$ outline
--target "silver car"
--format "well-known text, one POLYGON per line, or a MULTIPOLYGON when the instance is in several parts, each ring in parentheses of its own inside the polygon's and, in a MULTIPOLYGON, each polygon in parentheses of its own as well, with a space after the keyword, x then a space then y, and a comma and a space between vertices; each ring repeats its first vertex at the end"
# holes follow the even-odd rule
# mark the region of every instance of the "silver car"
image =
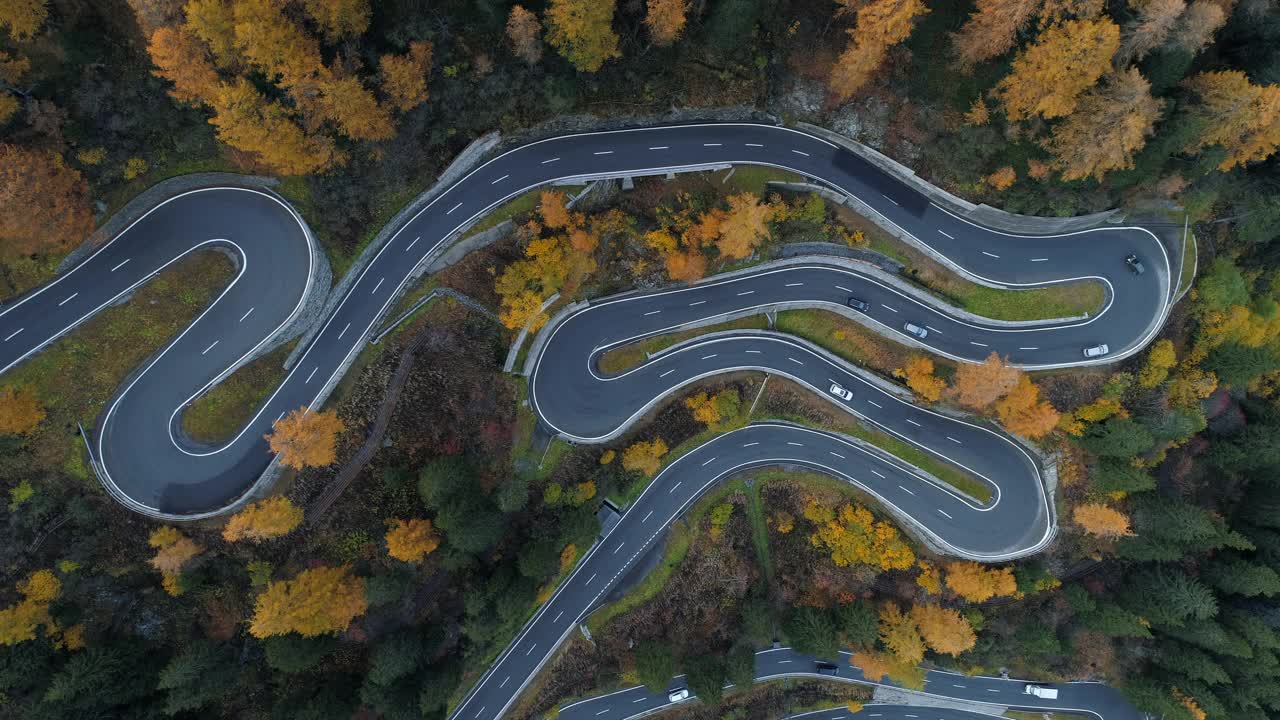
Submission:
POLYGON ((828 391, 833 395, 847 401, 851 400, 853 397, 853 392, 837 383, 833 382, 828 391))
POLYGON ((674 703, 682 702, 690 698, 690 691, 686 688, 679 688, 670 691, 668 696, 669 702, 674 703))
POLYGON ((1105 344, 1100 344, 1095 346, 1084 348, 1083 353, 1086 358, 1095 358, 1104 356, 1109 353, 1109 347, 1105 344))
POLYGON ((925 339, 929 332, 923 327, 922 327, 909 322, 904 325, 904 330, 911 335, 919 339, 925 339))

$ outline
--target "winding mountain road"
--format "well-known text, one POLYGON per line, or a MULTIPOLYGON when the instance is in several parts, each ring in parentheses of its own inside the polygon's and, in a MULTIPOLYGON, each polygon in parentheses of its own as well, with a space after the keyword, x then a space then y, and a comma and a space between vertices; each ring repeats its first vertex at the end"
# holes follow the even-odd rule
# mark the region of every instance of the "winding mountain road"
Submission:
POLYGON ((359 272, 282 383, 233 439, 219 447, 197 447, 177 432, 185 406, 295 321, 315 279, 317 249, 301 218, 279 198, 260 191, 227 187, 188 192, 163 202, 58 279, 0 309, 0 373, 7 371, 189 252, 214 246, 230 253, 240 265, 235 279, 208 309, 124 383, 100 418, 92 444, 99 476, 113 496, 132 509, 158 518, 191 519, 219 514, 247 495, 272 460, 262 436, 290 409, 318 404, 423 262, 447 244, 458 229, 522 192, 553 181, 654 174, 740 163, 786 168, 860 200, 889 222, 950 259, 964 274, 1008 287, 1030 287, 1089 279, 1106 285, 1108 302, 1101 314, 1081 320, 1017 325, 967 320, 858 271, 818 261, 592 304, 555 326, 531 378, 531 400, 542 421, 572 440, 599 441, 619 433, 655 400, 701 377, 738 369, 756 369, 792 378, 883 430, 964 468, 992 484, 993 500, 984 506, 930 481, 909 468, 832 434, 775 423, 756 424, 713 440, 668 466, 562 585, 454 713, 465 720, 498 718, 562 639, 699 493, 719 478, 750 467, 780 463, 811 467, 857 483, 912 520, 918 530, 960 555, 998 561, 1038 551, 1055 529, 1036 461, 1002 434, 905 403, 810 345, 777 334, 735 333, 690 344, 616 377, 601 376, 594 362, 608 348, 702 320, 794 301, 841 308, 851 295, 872 304, 864 319, 900 336, 907 321, 930 329, 921 344, 940 355, 973 362, 994 351, 1029 369, 1088 365, 1082 348, 1107 342, 1112 362, 1138 351, 1155 335, 1170 309, 1172 268, 1163 244, 1147 228, 1111 226, 1057 235, 1021 236, 982 227, 943 209, 857 155, 810 134, 771 125, 720 122, 567 135, 519 146, 486 162, 442 192, 394 233, 359 272), (1150 272, 1133 277, 1122 260, 1130 252, 1144 259, 1150 272), (836 400, 826 393, 833 380, 855 392, 851 401, 836 400))

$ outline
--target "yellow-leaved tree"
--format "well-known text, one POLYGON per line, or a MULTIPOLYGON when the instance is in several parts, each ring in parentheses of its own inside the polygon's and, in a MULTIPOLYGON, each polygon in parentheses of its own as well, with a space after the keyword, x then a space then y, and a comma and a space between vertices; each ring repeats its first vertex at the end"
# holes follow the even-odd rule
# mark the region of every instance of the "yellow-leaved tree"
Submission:
POLYGON ((876 521, 870 511, 863 507, 845 504, 836 513, 813 498, 808 498, 804 508, 804 516, 817 525, 815 531, 810 537, 811 544, 828 550, 833 563, 839 567, 863 564, 883 570, 906 569, 914 564, 916 557, 893 525, 883 521, 876 521))
POLYGON ((612 28, 616 0, 551 0, 545 16, 548 26, 547 41, 580 71, 596 73, 607 60, 621 56, 618 48, 619 38, 612 28))
POLYGON ((291 580, 274 581, 256 598, 255 611, 248 630, 255 637, 260 638, 296 632, 305 637, 341 632, 347 628, 353 619, 364 613, 367 608, 364 579, 351 574, 349 566, 334 567, 317 567, 303 571, 291 580))
POLYGON ((306 467, 322 467, 333 463, 336 458, 336 437, 346 428, 334 411, 312 412, 306 407, 301 407, 273 424, 273 432, 265 436, 269 443, 271 452, 278 454, 283 465, 300 469, 306 467))
POLYGON ((746 192, 729 196, 728 201, 729 209, 719 224, 719 238, 715 244, 723 259, 741 259, 750 256, 759 245, 770 237, 769 223, 776 213, 775 208, 769 204, 761 203, 759 197, 753 193, 746 192))
POLYGON ((939 400, 946 387, 946 381, 934 375, 935 369, 933 361, 928 357, 920 355, 912 355, 902 368, 895 371, 894 375, 903 379, 910 389, 926 401, 935 402, 939 400))
POLYGON ((1101 503, 1087 503, 1076 506, 1072 514, 1073 519, 1086 533, 1108 539, 1115 539, 1135 535, 1131 529, 1129 518, 1121 512, 1101 503))
POLYGON ((385 537, 388 555, 395 559, 411 563, 417 563, 439 547, 440 541, 439 535, 434 531, 432 523, 429 519, 395 519, 388 521, 389 528, 385 537))
POLYGON ((32 573, 25 579, 17 583, 17 591, 25 597, 18 603, 0 610, 0 645, 11 645, 35 639, 37 629, 43 625, 50 634, 57 632, 57 627, 48 612, 49 604, 60 594, 61 584, 52 571, 42 569, 32 573))
POLYGON ((378 62, 382 75, 381 88, 399 111, 407 111, 428 100, 427 78, 432 67, 432 43, 424 41, 411 42, 408 50, 404 55, 383 54, 378 62))
POLYGON ((622 452, 622 465, 627 470, 640 472, 646 476, 653 476, 661 466, 661 458, 667 454, 669 448, 663 439, 659 438, 648 442, 641 441, 634 443, 622 452))
POLYGON ((896 603, 889 602, 880 610, 878 631, 880 640, 891 653, 904 663, 917 664, 923 659, 925 645, 915 621, 911 616, 902 612, 896 603))
POLYGON ((647 0, 647 9, 644 21, 648 29, 654 44, 661 46, 669 45, 679 38, 686 26, 686 15, 689 9, 689 0, 647 0))
POLYGON ((234 542, 247 539, 256 542, 283 536, 295 529, 303 521, 303 511, 295 505, 285 496, 274 496, 261 500, 252 502, 230 518, 223 531, 223 538, 229 542, 234 542))
POLYGON ((1036 115, 1047 119, 1068 115, 1076 109, 1081 94, 1094 85, 1111 67, 1111 59, 1119 45, 1119 27, 1106 17, 1089 20, 1068 20, 1052 26, 1038 36, 1036 42, 1024 49, 1014 61, 1011 73, 997 84, 996 92, 1010 121, 1017 121, 1036 115))
POLYGON ((970 623, 956 610, 931 604, 917 604, 912 607, 910 613, 925 643, 936 652, 955 656, 972 648, 976 642, 976 635, 970 623))
POLYGON ((13 38, 19 40, 25 40, 30 38, 38 32, 48 13, 48 0, 2 0, 0 4, 0 27, 6 28, 13 38))

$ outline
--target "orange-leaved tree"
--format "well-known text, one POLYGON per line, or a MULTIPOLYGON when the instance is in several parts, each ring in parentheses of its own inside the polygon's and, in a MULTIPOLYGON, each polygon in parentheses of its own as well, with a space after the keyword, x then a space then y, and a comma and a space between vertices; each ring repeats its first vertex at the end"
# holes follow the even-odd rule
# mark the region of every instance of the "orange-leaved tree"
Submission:
POLYGON ((148 563, 165 576, 179 574, 183 567, 204 550, 201 546, 171 526, 163 526, 153 531, 148 540, 148 544, 157 550, 156 554, 148 563))
POLYGON ((332 464, 336 458, 336 438, 346 427, 333 411, 311 412, 307 407, 301 407, 273 424, 273 432, 265 436, 269 443, 271 452, 278 454, 282 463, 292 468, 320 467, 332 464))
POLYGON ((80 173, 66 163, 54 152, 0 143, 0 240, 0 254, 7 256, 65 252, 82 241, 93 230, 93 219, 88 200, 88 188, 80 173))
POLYGON ((935 369, 934 363, 930 358, 920 355, 912 355, 902 368, 895 371, 894 375, 903 379, 911 390, 925 400, 932 402, 938 401, 946 387, 946 381, 934 375, 935 369))
POLYGON ((253 636, 259 638, 294 633, 307 637, 344 631, 354 618, 364 613, 367 608, 364 579, 351 574, 349 566, 331 567, 322 566, 303 571, 291 580, 273 581, 255 600, 255 610, 249 629, 253 636))
POLYGON ((541 36, 541 25, 536 15, 519 4, 511 8, 506 27, 506 32, 514 53, 529 65, 535 64, 541 59, 543 52, 541 36))
POLYGON ((917 604, 912 607, 910 614, 917 626, 920 634, 931 649, 937 652, 955 656, 972 648, 976 642, 976 636, 970 623, 956 610, 931 604, 917 604))
POLYGON ((1096 83, 1111 67, 1111 59, 1119 45, 1119 27, 1106 17, 1094 20, 1068 20, 1052 26, 1040 34, 1035 42, 1022 51, 1014 61, 1011 73, 998 83, 996 92, 1010 121, 1022 120, 1034 115, 1048 119, 1068 115, 1076 109, 1081 94, 1096 83))
POLYGON ((538 210, 545 226, 552 229, 564 228, 570 225, 573 219, 567 205, 567 198, 563 192, 556 190, 541 192, 538 210))
POLYGON ((1151 95, 1150 85, 1135 67, 1108 76, 1101 84, 1083 94, 1076 110, 1054 128, 1047 147, 1055 156, 1053 164, 1065 180, 1076 180, 1091 176, 1100 182, 1109 171, 1132 169, 1135 154, 1145 146, 1165 103, 1151 95))
POLYGON ((26 386, 6 386, 0 389, 0 433, 24 434, 33 431, 47 415, 34 391, 26 386))
POLYGON ((669 448, 663 439, 659 438, 648 442, 642 441, 634 443, 622 452, 622 464, 625 469, 642 473, 646 476, 653 476, 661 466, 661 458, 667 454, 669 448))
POLYGON ((849 31, 849 43, 832 68, 828 81, 829 89, 838 100, 846 100, 859 90, 872 76, 882 63, 889 49, 907 39, 913 28, 914 18, 930 12, 922 0, 871 0, 857 11, 857 26, 849 31))
POLYGON ((1014 47, 1018 33, 1035 15, 1042 0, 977 0, 975 8, 958 32, 951 37, 953 49, 963 69, 967 69, 980 62, 1002 55, 1014 47))
POLYGON ((996 353, 992 352, 981 364, 963 363, 959 365, 956 372, 954 389, 957 399, 961 404, 974 409, 983 410, 1017 386, 1021 374, 1018 369, 1007 365, 996 353))
POLYGON ((903 687, 920 690, 924 687, 924 670, 915 663, 906 662, 891 653, 875 651, 857 651, 850 656, 850 664, 862 671, 864 677, 869 681, 878 683, 883 681, 886 676, 893 682, 903 687))
POLYGON ((1135 535, 1130 526, 1130 519, 1121 512, 1101 503, 1087 503, 1076 506, 1072 515, 1074 521, 1086 532, 1092 535, 1110 539, 1115 539, 1135 535))
POLYGON ((1224 172, 1238 165, 1263 160, 1273 155, 1280 144, 1280 84, 1254 85, 1243 72, 1236 70, 1201 72, 1185 81, 1184 85, 1195 93, 1200 102, 1190 106, 1188 116, 1202 131, 1185 146, 1185 151, 1197 151, 1209 146, 1221 146, 1227 153, 1217 167, 1224 172))
POLYGON ((689 0, 647 0, 647 9, 644 21, 647 27, 654 44, 661 46, 669 45, 679 38, 686 26, 686 15, 689 9, 689 0))
POLYGON ((292 503, 287 497, 280 495, 253 502, 231 517, 223 531, 223 538, 230 543, 245 539, 256 542, 286 535, 298 526, 303 519, 303 511, 292 503))
POLYGON ((1048 434, 1057 426, 1060 415, 1049 402, 1039 400, 1039 389, 1029 377, 1022 375, 1017 384, 1006 396, 996 401, 995 408, 1001 423, 1011 432, 1031 438, 1038 438, 1048 434))
POLYGON ((425 102, 428 98, 427 78, 430 72, 432 64, 433 47, 430 42, 422 41, 410 42, 408 51, 404 55, 385 54, 380 57, 379 64, 382 75, 381 88, 399 111, 407 111, 425 102))
POLYGON ((948 564, 945 578, 946 586, 962 598, 974 602, 983 602, 993 597, 1013 595, 1016 591, 1016 582, 1011 569, 1007 567, 999 568, 991 568, 972 561, 955 561, 948 564))
POLYGON ((415 519, 406 520, 396 519, 388 521, 388 530, 385 537, 389 557, 411 563, 417 563, 439 547, 440 537, 434 530, 432 523, 429 519, 415 519))

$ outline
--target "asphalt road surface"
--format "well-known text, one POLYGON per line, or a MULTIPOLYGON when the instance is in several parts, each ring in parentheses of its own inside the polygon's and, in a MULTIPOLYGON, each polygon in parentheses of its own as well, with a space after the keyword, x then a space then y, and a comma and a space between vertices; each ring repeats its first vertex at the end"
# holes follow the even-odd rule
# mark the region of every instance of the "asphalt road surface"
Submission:
MULTIPOLYGON (((1060 691, 1057 700, 1044 700, 1024 692, 1027 680, 961 675, 933 670, 926 674, 923 692, 937 697, 991 706, 1032 711, 1054 711, 1087 714, 1106 720, 1143 720, 1143 716, 1118 691, 1103 684, 1085 682, 1065 683, 1035 683, 1060 691)), ((568 704, 561 708, 559 717, 565 720, 624 720, 674 706, 666 692, 654 693, 642 686, 636 686, 568 704)), ((786 678, 804 678, 851 682, 866 682, 860 670, 848 663, 849 653, 842 651, 836 658, 820 658, 838 666, 835 678, 816 673, 815 662, 819 659, 787 648, 760 651, 756 655, 756 681, 786 678)), ((845 707, 789 716, 793 718, 805 717, 815 720, 839 720, 881 717, 887 720, 914 718, 921 720, 985 720, 989 714, 921 705, 868 705, 859 714, 850 714, 845 707)), ((685 687, 684 676, 678 676, 670 683, 669 690, 685 687)), ((875 683, 895 687, 893 683, 875 683)))
MULTIPOLYGON (((1057 237, 1020 237, 981 228, 948 213, 857 156, 810 135, 781 127, 749 124, 701 124, 569 135, 527 144, 492 159, 450 187, 397 231, 360 275, 286 379, 235 438, 221 447, 193 447, 174 432, 184 406, 293 317, 311 279, 310 246, 299 218, 284 203, 262 192, 228 188, 191 192, 168 201, 129 227, 70 273, 0 309, 0 372, 7 370, 196 247, 223 246, 241 258, 238 278, 205 313, 136 373, 112 400, 92 442, 105 484, 129 507, 144 512, 182 518, 217 512, 248 491, 271 459, 262 437, 283 413, 314 403, 404 287, 416 265, 439 248, 454 230, 521 192, 557 179, 653 172, 722 163, 753 163, 788 168, 859 197, 888 219, 932 245, 974 275, 1024 286, 1089 277, 1110 284, 1113 301, 1106 312, 1081 324, 1014 333, 935 322, 927 344, 944 354, 977 359, 994 349, 1025 365, 1083 363, 1081 348, 1099 342, 1109 342, 1115 357, 1137 349, 1150 339, 1152 319, 1164 316, 1169 289, 1168 261, 1158 240, 1145 229, 1112 227, 1057 237), (1141 255, 1151 270, 1141 278, 1129 276, 1121 258, 1131 252, 1141 255)), ((871 315, 891 327, 911 319, 930 319, 922 306, 890 298, 889 290, 850 275, 840 285, 878 302, 871 315)), ((628 325, 588 329, 599 343, 615 332, 642 333, 675 320, 675 293, 645 301, 667 316, 612 317, 628 325)), ((811 296, 839 302, 835 284, 813 277, 800 286, 763 287, 772 281, 760 278, 759 299, 811 296)), ((742 301, 724 285, 713 284, 689 292, 706 299, 705 312, 742 301)))
POLYGON ((594 305, 558 328, 532 381, 536 409, 546 423, 580 440, 607 436, 648 402, 701 376, 747 366, 786 375, 825 393, 832 379, 855 391, 846 409, 991 481, 996 501, 983 508, 919 477, 899 463, 885 463, 829 435, 787 426, 757 425, 718 438, 669 466, 546 604, 457 710, 457 717, 480 720, 498 717, 567 632, 702 489, 724 475, 755 465, 785 462, 814 467, 858 483, 913 517, 922 530, 961 552, 995 560, 1035 551, 1051 533, 1034 462, 1002 436, 893 400, 798 343, 778 337, 733 337, 687 347, 615 379, 593 372, 594 357, 608 346, 731 310, 792 300, 843 303, 852 295, 874 303, 867 318, 896 332, 908 321, 931 329, 923 344, 941 355, 975 361, 995 351, 1028 368, 1084 365, 1083 347, 1107 342, 1111 361, 1140 350, 1153 336, 1169 310, 1170 263, 1160 241, 1145 228, 1112 226, 1055 236, 1019 236, 983 228, 950 214, 856 155, 802 132, 764 124, 700 124, 570 135, 527 144, 492 159, 443 192, 395 233, 359 275, 290 373, 236 437, 221 447, 194 447, 175 432, 183 407, 295 316, 312 280, 312 248, 300 219, 285 203, 265 193, 234 188, 207 189, 174 197, 137 221, 69 273, 0 309, 0 374, 17 364, 193 249, 221 246, 240 260, 237 278, 199 318, 133 374, 108 405, 92 442, 103 481, 117 498, 136 511, 177 518, 215 514, 247 493, 271 459, 262 437, 285 412, 315 403, 408 282, 413 270, 464 224, 528 189, 556 180, 653 173, 728 163, 769 165, 795 171, 857 198, 976 277, 1023 288, 1090 278, 1108 286, 1107 310, 1088 320, 1033 328, 966 323, 933 310, 867 277, 817 264, 594 305), (1122 258, 1137 253, 1149 268, 1144 277, 1129 275, 1122 258))

